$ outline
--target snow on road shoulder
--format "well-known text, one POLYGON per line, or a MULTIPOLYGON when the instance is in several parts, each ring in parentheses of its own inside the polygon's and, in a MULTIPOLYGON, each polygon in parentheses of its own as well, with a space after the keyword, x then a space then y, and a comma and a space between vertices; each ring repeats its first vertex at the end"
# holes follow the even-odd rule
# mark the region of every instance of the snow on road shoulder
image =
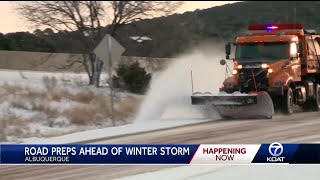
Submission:
POLYGON ((151 131, 159 130, 187 125, 196 124, 210 121, 209 119, 195 120, 176 120, 170 119, 172 120, 154 120, 147 123, 141 123, 129 124, 115 127, 111 127, 100 129, 90 130, 82 132, 79 132, 62 136, 49 138, 46 139, 42 138, 41 139, 37 138, 30 138, 23 142, 25 144, 64 144, 81 142, 104 138, 108 138, 116 136, 126 135, 151 131))

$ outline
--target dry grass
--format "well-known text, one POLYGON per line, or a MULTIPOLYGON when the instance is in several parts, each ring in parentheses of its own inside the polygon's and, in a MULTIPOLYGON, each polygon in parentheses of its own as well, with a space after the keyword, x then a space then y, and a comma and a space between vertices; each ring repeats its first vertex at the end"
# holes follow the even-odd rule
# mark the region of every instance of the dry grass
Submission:
POLYGON ((6 81, 1 87, 1 88, 5 90, 6 94, 15 94, 23 89, 23 86, 16 84, 12 85, 7 83, 6 81))
POLYGON ((5 92, 4 96, 5 95, 19 95, 33 99, 34 98, 45 98, 47 95, 48 94, 44 91, 29 87, 30 86, 25 86, 18 84, 8 84, 7 82, 0 86, 5 92))
MULTIPOLYGON (((5 84, 1 87, 9 94, 16 94, 15 98, 10 100, 11 106, 15 108, 36 111, 41 112, 45 114, 50 118, 55 118, 60 115, 57 110, 51 108, 49 102, 54 101, 60 101, 63 99, 79 103, 79 105, 72 108, 72 109, 64 111, 65 115, 73 122, 76 124, 88 124, 92 123, 90 121, 100 123, 100 121, 96 121, 97 117, 107 119, 110 117, 111 108, 110 107, 110 97, 100 92, 95 92, 89 89, 85 89, 77 93, 73 93, 66 89, 56 88, 49 91, 45 91, 29 87, 25 87, 18 85, 14 84, 14 85, 5 84), (28 101, 31 105, 27 106, 28 101), (90 123, 84 123, 86 122, 90 122, 90 123)), ((137 110, 141 101, 139 98, 129 96, 125 98, 115 97, 114 99, 117 105, 115 109, 115 117, 121 121, 125 121, 129 117, 133 116, 137 110)))
POLYGON ((66 112, 67 116, 71 121, 72 123, 82 125, 92 124, 94 116, 95 116, 96 110, 95 108, 91 107, 82 106, 78 106, 71 109, 71 110, 66 112))
MULTIPOLYGON (((111 117, 111 106, 109 97, 103 94, 99 93, 94 93, 91 91, 85 91, 77 94, 77 99, 72 100, 87 104, 87 106, 82 106, 84 105, 74 107, 70 111, 66 111, 67 116, 71 121, 71 122, 75 124, 86 125, 94 124, 99 125, 103 125, 104 122, 111 117)), ((134 97, 129 97, 120 99, 119 97, 115 97, 115 101, 117 105, 115 108, 115 119, 120 122, 117 124, 123 124, 128 123, 127 120, 134 116, 137 111, 142 100, 138 98, 134 97)))
POLYGON ((125 121, 134 116, 134 115, 137 111, 142 101, 142 99, 137 98, 133 97, 129 97, 125 99, 122 99, 119 103, 119 105, 117 109, 116 110, 116 118, 122 121, 125 121))
POLYGON ((75 96, 72 93, 65 89, 56 89, 53 91, 51 91, 49 95, 50 95, 50 98, 48 98, 54 101, 62 101, 60 100, 64 98, 67 99, 71 99, 71 97, 75 96))
POLYGON ((11 105, 16 108, 23 109, 27 109, 25 105, 25 100, 21 99, 15 99, 11 101, 11 105))
POLYGON ((35 111, 41 112, 47 115, 48 118, 57 118, 59 115, 58 111, 55 109, 53 109, 48 105, 49 104, 43 101, 39 101, 41 102, 39 103, 32 102, 31 105, 32 103, 32 110, 35 111))
POLYGON ((77 101, 83 103, 89 103, 93 100, 95 100, 101 98, 106 99, 100 94, 96 94, 92 91, 88 90, 86 91, 82 91, 77 94, 76 97, 73 98, 74 101, 77 101))
POLYGON ((1 119, 0 117, 0 141, 6 141, 7 139, 6 133, 5 130, 7 126, 7 123, 5 118, 4 120, 3 116, 1 119))
POLYGON ((25 96, 31 99, 46 99, 48 95, 49 94, 44 91, 38 90, 33 88, 27 87, 24 88, 24 89, 26 93, 25 95, 27 95, 25 96))
POLYGON ((91 91, 87 91, 85 92, 81 92, 76 95, 77 99, 73 99, 76 100, 82 103, 87 104, 85 105, 81 104, 81 105, 75 107, 70 110, 65 112, 72 123, 76 124, 85 125, 93 125, 91 124, 101 125, 105 120, 109 118, 111 110, 106 97, 102 94, 100 93, 96 93, 96 94, 91 91))
POLYGON ((29 132, 30 132, 29 129, 26 124, 26 119, 16 116, 17 115, 7 114, 9 115, 4 115, 0 117, 0 141, 6 141, 8 136, 25 137, 30 135, 29 132))
POLYGON ((68 99, 72 101, 83 103, 90 103, 91 100, 96 98, 97 94, 92 91, 87 89, 78 93, 74 94, 69 91, 66 89, 55 89, 55 90, 50 92, 51 98, 51 99, 55 101, 59 101, 62 99, 68 99))

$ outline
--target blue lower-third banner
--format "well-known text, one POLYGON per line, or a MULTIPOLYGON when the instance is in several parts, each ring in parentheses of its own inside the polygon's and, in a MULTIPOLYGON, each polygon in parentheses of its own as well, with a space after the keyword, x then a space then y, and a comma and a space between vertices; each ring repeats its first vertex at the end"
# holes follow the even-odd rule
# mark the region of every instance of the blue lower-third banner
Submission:
POLYGON ((121 145, 88 145, 70 144, 68 145, 1 145, 1 163, 4 164, 188 164, 192 156, 200 145, 152 145, 148 144, 142 145, 121 145))
POLYGON ((8 144, 0 145, 0 164, 244 164, 267 163, 300 164, 320 164, 320 144, 283 144, 275 142, 270 144, 96 144, 92 145, 86 144, 39 144, 35 145, 29 144, 8 144))

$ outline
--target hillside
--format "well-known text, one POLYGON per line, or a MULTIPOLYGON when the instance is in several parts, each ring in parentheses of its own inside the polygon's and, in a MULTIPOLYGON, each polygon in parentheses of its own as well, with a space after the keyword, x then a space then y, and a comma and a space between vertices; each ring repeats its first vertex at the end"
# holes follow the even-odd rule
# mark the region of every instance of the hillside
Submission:
MULTIPOLYGON (((306 29, 315 29, 320 32, 320 17, 317 10, 320 6, 320 2, 312 1, 298 1, 294 2, 288 1, 252 1, 250 2, 241 2, 219 6, 202 10, 180 14, 175 14, 170 16, 144 20, 124 26, 117 32, 116 38, 125 46, 127 50, 124 55, 131 56, 171 57, 199 44, 206 41, 213 42, 224 42, 231 41, 239 34, 246 30, 249 23, 292 23, 294 20, 294 8, 296 8, 296 22, 301 22, 306 29), (139 43, 130 39, 129 36, 143 35, 151 37, 153 41, 146 41, 139 43)), ((76 34, 72 37, 66 37, 59 33, 44 35, 40 35, 33 37, 26 33, 20 33, 18 37, 15 33, 4 35, 0 35, 0 49, 11 50, 43 51, 46 52, 68 52, 77 53, 81 52, 82 47, 78 41, 76 34)))

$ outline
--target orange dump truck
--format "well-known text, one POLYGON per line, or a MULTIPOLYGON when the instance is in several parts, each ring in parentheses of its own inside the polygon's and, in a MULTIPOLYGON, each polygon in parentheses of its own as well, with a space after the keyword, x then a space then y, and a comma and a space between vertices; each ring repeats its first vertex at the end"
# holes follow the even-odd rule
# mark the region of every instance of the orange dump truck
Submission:
MULTIPOLYGON (((278 109, 285 113, 290 114, 294 112, 295 107, 299 106, 303 109, 308 111, 312 110, 317 112, 320 108, 320 36, 313 31, 309 31, 304 29, 301 24, 296 23, 294 24, 278 24, 256 25, 249 25, 248 30, 244 35, 237 37, 234 43, 235 48, 235 56, 232 58, 234 67, 232 72, 232 76, 225 79, 219 93, 215 95, 214 94, 196 93, 192 94, 191 99, 193 105, 209 105, 216 106, 222 117, 238 118, 239 113, 252 114, 258 113, 258 116, 262 116, 270 119, 274 113, 274 109, 278 109)), ((226 59, 230 59, 231 46, 229 42, 226 46, 226 59)), ((227 65, 225 60, 220 60, 222 65, 227 65)))

